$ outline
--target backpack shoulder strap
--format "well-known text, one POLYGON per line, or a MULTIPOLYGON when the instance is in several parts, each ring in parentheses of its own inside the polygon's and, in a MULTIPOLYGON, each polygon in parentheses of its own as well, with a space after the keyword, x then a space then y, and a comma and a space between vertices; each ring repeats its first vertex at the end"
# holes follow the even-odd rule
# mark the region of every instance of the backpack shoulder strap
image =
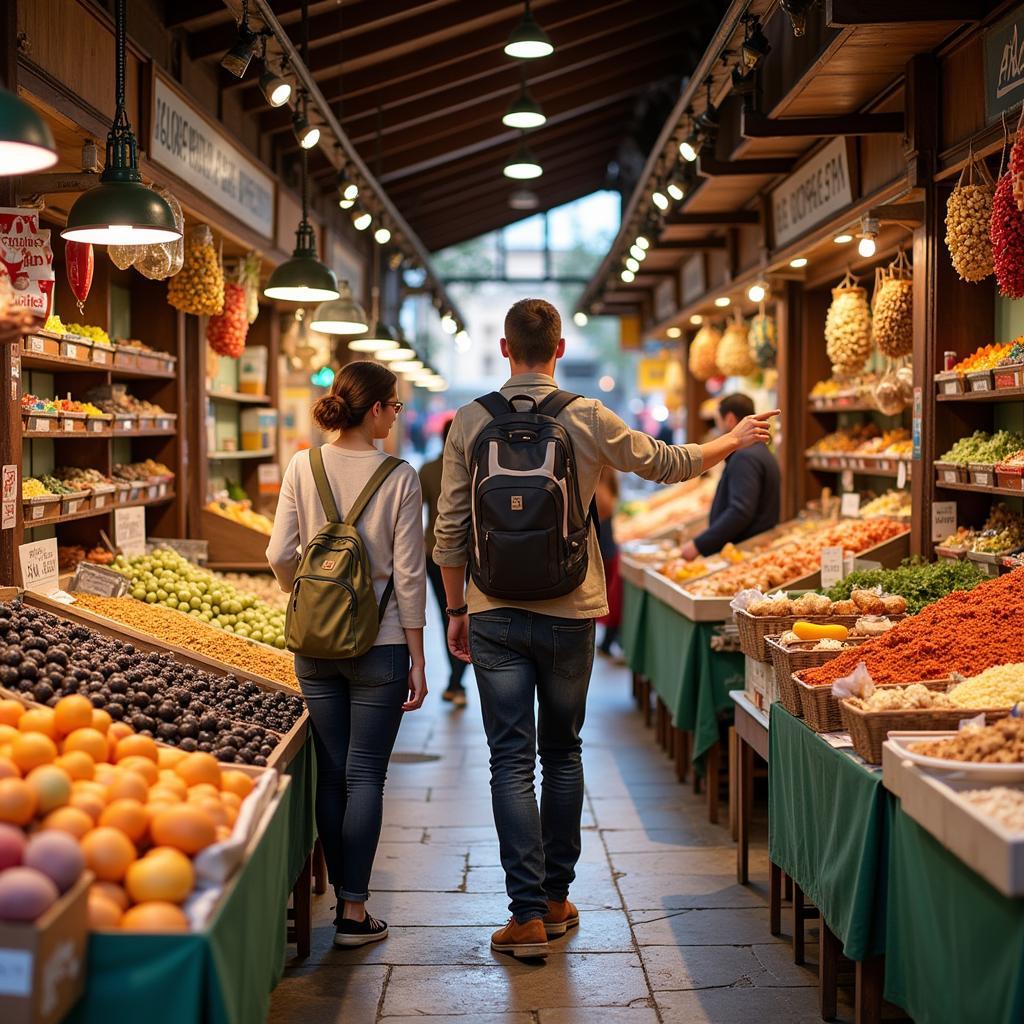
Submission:
POLYGON ((347 525, 354 527, 370 500, 389 475, 404 461, 393 456, 389 456, 381 462, 349 510, 343 521, 347 525))
POLYGON ((537 409, 537 413, 555 418, 570 404, 583 396, 558 389, 546 396, 537 409))
POLYGON ((332 523, 339 523, 341 519, 325 470, 322 455, 322 450, 320 446, 309 448, 309 462, 324 513, 328 521, 332 523))
POLYGON ((483 407, 492 417, 492 418, 507 414, 511 411, 514 411, 511 403, 498 392, 494 392, 480 397, 474 400, 483 407))

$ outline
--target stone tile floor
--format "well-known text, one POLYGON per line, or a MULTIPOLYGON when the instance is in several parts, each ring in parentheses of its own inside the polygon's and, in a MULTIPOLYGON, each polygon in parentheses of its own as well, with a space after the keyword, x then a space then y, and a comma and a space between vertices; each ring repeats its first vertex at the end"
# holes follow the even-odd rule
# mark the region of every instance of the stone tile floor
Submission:
MULTIPOLYGON (((794 967, 789 941, 773 939, 768 932, 766 838, 762 822, 751 851, 751 886, 735 883, 735 848, 725 827, 708 824, 703 800, 675 781, 670 761, 659 751, 631 701, 627 670, 597 659, 583 736, 587 788, 582 857, 571 896, 582 910, 580 928, 554 943, 547 964, 517 962, 489 950, 489 934, 507 920, 507 904, 489 803, 487 752, 471 675, 469 707, 460 713, 438 699, 445 679, 435 618, 427 669, 433 693, 423 710, 408 717, 402 725, 385 795, 385 824, 372 882, 371 912, 389 922, 390 939, 352 952, 332 949, 334 895, 315 898, 313 951, 307 961, 291 962, 271 1001, 270 1024, 368 1024, 426 1020, 432 1024, 748 1024, 818 1022, 814 930, 808 928, 808 967, 794 967)), ((839 1020, 853 1020, 850 1004, 841 1001, 839 1020)))

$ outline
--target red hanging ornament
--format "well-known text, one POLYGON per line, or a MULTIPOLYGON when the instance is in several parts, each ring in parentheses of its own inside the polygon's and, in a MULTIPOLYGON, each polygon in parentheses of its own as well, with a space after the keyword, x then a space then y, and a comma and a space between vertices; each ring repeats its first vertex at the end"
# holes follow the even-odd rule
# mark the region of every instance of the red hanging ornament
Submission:
POLYGON ((1018 208, 1013 193, 1012 173, 1008 172, 999 179, 993 201, 990 231, 995 274, 1000 294, 1007 298, 1024 298, 1024 217, 1018 208))
POLYGON ((84 304, 89 294, 93 278, 94 266, 94 254, 92 244, 68 240, 65 244, 65 253, 67 280, 76 299, 80 316, 84 316, 84 304))

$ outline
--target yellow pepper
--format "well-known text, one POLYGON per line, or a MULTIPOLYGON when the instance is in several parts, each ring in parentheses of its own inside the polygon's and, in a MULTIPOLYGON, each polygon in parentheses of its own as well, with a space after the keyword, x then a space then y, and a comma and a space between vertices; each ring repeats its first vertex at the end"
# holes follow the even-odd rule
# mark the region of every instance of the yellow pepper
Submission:
POLYGON ((797 620, 793 626, 793 630, 801 640, 810 640, 833 639, 842 641, 847 639, 849 632, 846 626, 837 624, 822 624, 814 623, 803 620, 797 620))

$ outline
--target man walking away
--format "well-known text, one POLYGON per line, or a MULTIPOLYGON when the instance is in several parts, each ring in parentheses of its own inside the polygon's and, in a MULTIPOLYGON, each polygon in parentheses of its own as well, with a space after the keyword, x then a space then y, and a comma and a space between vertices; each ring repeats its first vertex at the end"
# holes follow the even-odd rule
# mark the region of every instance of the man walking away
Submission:
POLYGON ((512 917, 491 939, 491 948, 520 957, 547 956, 549 937, 562 936, 580 920, 568 897, 581 847, 580 825, 584 793, 580 738, 594 653, 594 620, 609 611, 592 503, 600 472, 606 466, 666 484, 694 477, 739 449, 768 441, 768 413, 744 418, 731 432, 706 444, 670 445, 633 430, 599 401, 559 392, 553 372, 565 349, 558 311, 545 300, 524 299, 508 310, 499 349, 510 364, 510 377, 500 391, 461 408, 455 416, 445 448, 433 560, 441 567, 447 597, 450 650, 474 666, 490 754, 492 803, 512 917), (538 749, 542 768, 541 800, 538 809, 534 779, 538 749), (473 574, 466 595, 467 562, 473 574))

